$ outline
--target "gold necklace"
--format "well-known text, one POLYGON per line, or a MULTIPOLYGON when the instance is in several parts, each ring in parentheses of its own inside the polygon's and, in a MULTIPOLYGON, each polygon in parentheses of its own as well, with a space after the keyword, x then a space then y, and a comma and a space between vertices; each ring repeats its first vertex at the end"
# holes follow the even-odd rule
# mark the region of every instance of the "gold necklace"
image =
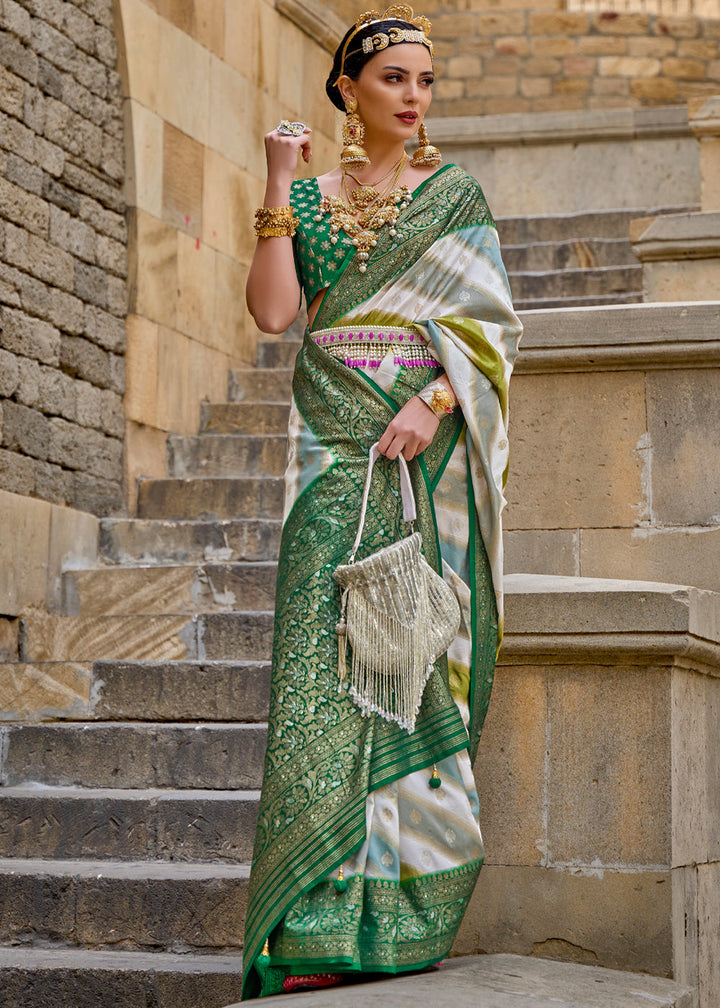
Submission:
POLYGON ((407 208, 412 199, 411 191, 406 184, 395 188, 405 166, 406 158, 405 153, 394 168, 390 182, 385 192, 379 193, 371 187, 373 195, 369 203, 361 208, 354 207, 350 192, 348 198, 349 205, 343 200, 342 195, 321 197, 320 211, 314 218, 320 222, 325 214, 330 214, 331 224, 331 243, 336 244, 338 240, 338 232, 342 229, 347 233, 356 249, 359 262, 358 269, 362 274, 366 271, 370 250, 377 245, 377 233, 383 227, 389 224, 389 234, 394 237, 397 233, 394 226, 401 211, 407 208))
MULTIPOLYGON (((348 202, 352 206, 356 207, 358 212, 365 209, 377 199, 378 195, 377 186, 392 175, 397 179, 402 172, 407 161, 407 155, 404 151, 401 158, 391 166, 389 170, 380 178, 372 183, 363 183, 359 180, 349 171, 343 168, 343 179, 342 186, 344 187, 348 202), (351 191, 347 182, 348 177, 357 183, 357 188, 351 191)), ((392 188, 392 181, 386 189, 392 188)))

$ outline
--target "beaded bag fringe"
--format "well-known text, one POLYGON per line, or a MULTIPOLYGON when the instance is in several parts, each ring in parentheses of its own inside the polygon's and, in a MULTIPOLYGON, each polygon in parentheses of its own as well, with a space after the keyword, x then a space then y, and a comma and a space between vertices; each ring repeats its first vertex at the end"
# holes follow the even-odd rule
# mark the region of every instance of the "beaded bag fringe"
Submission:
POLYGON ((364 716, 375 713, 412 734, 426 684, 436 659, 445 652, 456 635, 460 624, 460 611, 456 596, 440 575, 431 568, 422 554, 422 538, 418 531, 354 563, 354 553, 362 531, 369 487, 370 469, 365 491, 360 527, 350 563, 336 567, 334 577, 342 591, 341 617, 337 627, 340 688, 347 684, 350 694, 364 716), (347 645, 352 648, 352 660, 347 660, 347 645))

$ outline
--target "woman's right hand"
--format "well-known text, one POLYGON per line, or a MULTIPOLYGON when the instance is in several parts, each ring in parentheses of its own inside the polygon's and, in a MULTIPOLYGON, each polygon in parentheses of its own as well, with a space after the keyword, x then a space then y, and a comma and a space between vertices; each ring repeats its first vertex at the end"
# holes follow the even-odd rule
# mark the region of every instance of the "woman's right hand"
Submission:
POLYGON ((278 180, 293 179, 297 169, 298 153, 302 155, 304 162, 309 163, 312 154, 311 143, 311 129, 306 126, 303 134, 297 136, 279 133, 276 128, 265 136, 265 146, 268 169, 268 180, 278 180))

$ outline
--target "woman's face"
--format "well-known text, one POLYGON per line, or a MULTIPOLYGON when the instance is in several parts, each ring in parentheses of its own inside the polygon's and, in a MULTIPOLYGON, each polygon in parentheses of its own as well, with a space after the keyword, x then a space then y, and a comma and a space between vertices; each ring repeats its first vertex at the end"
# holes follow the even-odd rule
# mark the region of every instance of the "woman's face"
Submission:
POLYGON ((358 104, 358 112, 365 125, 367 138, 382 138, 405 141, 413 136, 426 113, 431 101, 431 88, 434 78, 430 53, 424 45, 417 43, 401 43, 390 46, 374 55, 364 66, 356 82, 345 78, 348 87, 342 89, 343 97, 354 96, 358 104))

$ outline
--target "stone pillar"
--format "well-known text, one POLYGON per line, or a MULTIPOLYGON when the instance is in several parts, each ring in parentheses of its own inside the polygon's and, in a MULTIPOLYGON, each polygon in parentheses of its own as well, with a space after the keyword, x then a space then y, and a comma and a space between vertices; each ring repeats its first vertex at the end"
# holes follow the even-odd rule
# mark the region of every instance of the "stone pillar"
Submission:
POLYGON ((455 947, 455 952, 511 952, 668 976, 698 991, 697 1008, 716 1008, 720 1001, 720 768, 717 739, 720 734, 720 595, 691 588, 647 582, 516 575, 506 577, 506 637, 501 652, 493 695, 475 770, 487 861, 455 947))
POLYGON ((694 99, 688 104, 689 127, 699 144, 701 179, 701 208, 699 212, 664 215, 639 219, 631 223, 630 236, 635 254, 643 264, 645 301, 702 301, 716 299, 720 291, 720 95, 709 98, 694 99))
POLYGON ((707 98, 694 98, 688 103, 689 123, 690 129, 699 142, 700 148, 701 183, 701 202, 702 210, 707 212, 720 211, 720 94, 707 98))

